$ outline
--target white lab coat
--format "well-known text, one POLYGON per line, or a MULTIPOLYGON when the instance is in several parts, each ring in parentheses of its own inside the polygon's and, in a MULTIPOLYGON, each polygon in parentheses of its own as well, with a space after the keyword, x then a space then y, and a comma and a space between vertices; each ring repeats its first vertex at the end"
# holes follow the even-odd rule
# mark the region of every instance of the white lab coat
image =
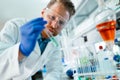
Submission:
POLYGON ((1 29, 0 36, 0 80, 29 80, 31 76, 35 74, 38 70, 42 69, 44 64, 46 64, 47 71, 46 78, 45 76, 44 80, 61 80, 62 65, 61 60, 61 53, 59 53, 59 49, 54 46, 53 45, 50 41, 42 55, 37 41, 34 51, 29 56, 25 58, 20 62, 18 60, 18 55, 20 36, 19 31, 19 27, 27 22, 28 21, 22 18, 19 19, 14 19, 7 22, 2 30, 1 29))

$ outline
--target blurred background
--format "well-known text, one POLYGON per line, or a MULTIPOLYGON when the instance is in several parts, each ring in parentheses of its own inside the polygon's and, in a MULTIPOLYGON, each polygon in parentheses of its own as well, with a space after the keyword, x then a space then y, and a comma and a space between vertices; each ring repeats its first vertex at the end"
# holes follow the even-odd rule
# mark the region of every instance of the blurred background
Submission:
MULTIPOLYGON (((42 9, 46 7, 46 4, 50 1, 48 0, 0 0, 0 31, 4 25, 4 23, 10 19, 15 18, 23 17, 29 19, 34 18, 40 16, 40 13, 42 9)), ((81 3, 81 0, 72 0, 74 3, 76 8, 78 5, 80 1, 81 3)))

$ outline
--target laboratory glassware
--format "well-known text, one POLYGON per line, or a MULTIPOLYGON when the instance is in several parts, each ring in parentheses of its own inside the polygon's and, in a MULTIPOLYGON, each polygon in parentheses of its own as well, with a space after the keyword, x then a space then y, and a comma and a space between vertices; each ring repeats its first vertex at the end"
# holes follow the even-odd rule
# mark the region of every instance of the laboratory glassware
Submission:
POLYGON ((104 42, 106 43, 106 48, 102 51, 101 51, 97 54, 100 54, 102 57, 102 62, 99 61, 100 64, 103 63, 109 64, 108 66, 104 64, 103 65, 105 69, 106 66, 106 69, 101 73, 103 73, 103 75, 105 70, 107 74, 105 74, 105 76, 107 78, 106 76, 113 76, 117 74, 116 72, 115 61, 113 59, 114 55, 113 50, 114 42, 116 30, 116 15, 114 10, 110 8, 105 5, 104 0, 97 0, 98 4, 98 9, 94 19, 95 21, 96 28, 104 42), (110 68, 107 68, 108 67, 110 68))
POLYGON ((97 0, 99 8, 98 9, 97 15, 95 15, 95 23, 97 30, 100 34, 103 40, 104 41, 105 41, 107 48, 112 51, 112 50, 114 43, 116 28, 116 16, 115 11, 114 11, 110 8, 106 6, 103 0, 97 0))
POLYGON ((74 73, 73 77, 74 75, 74 80, 85 80, 83 79, 88 80, 94 80, 95 76, 94 78, 94 73, 96 73, 98 64, 98 60, 96 58, 96 54, 94 53, 96 53, 95 49, 94 44, 89 44, 85 45, 81 45, 78 49, 79 55, 77 58, 77 65, 75 69, 74 68, 74 73))

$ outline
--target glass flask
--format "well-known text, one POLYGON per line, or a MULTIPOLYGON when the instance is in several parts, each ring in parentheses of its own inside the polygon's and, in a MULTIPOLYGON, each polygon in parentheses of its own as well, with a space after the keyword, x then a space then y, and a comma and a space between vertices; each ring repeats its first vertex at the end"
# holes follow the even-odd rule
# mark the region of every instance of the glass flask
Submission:
POLYGON ((97 14, 96 14, 94 19, 95 21, 95 23, 97 30, 100 34, 103 40, 106 44, 108 50, 112 51, 114 43, 116 28, 116 16, 115 11, 114 11, 110 8, 105 5, 104 0, 97 0, 98 4, 98 9, 97 14))
POLYGON ((101 59, 99 58, 100 61, 98 62, 100 63, 102 67, 100 69, 102 70, 100 70, 103 75, 105 71, 105 77, 104 77, 105 79, 109 77, 107 76, 112 76, 110 77, 117 75, 116 70, 115 62, 113 58, 114 58, 115 54, 114 56, 113 49, 115 36, 116 30, 116 14, 114 10, 110 8, 105 5, 104 0, 96 0, 98 3, 98 9, 94 19, 95 21, 96 28, 104 42, 106 43, 106 48, 102 51, 98 52, 100 53, 97 53, 101 55, 97 55, 101 57, 101 59), (106 65, 107 63, 107 67, 106 65))

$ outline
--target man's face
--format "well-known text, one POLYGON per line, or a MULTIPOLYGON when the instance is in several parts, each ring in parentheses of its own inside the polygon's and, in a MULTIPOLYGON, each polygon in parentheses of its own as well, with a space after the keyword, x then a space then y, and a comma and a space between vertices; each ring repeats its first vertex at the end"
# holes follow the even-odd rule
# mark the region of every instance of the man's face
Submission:
POLYGON ((56 3, 49 8, 45 8, 42 12, 42 16, 47 22, 48 23, 44 26, 47 27, 43 30, 42 34, 44 37, 48 37, 45 32, 47 28, 49 31, 50 31, 53 36, 54 36, 58 35, 65 26, 67 22, 69 19, 70 14, 69 13, 60 3, 56 3))

